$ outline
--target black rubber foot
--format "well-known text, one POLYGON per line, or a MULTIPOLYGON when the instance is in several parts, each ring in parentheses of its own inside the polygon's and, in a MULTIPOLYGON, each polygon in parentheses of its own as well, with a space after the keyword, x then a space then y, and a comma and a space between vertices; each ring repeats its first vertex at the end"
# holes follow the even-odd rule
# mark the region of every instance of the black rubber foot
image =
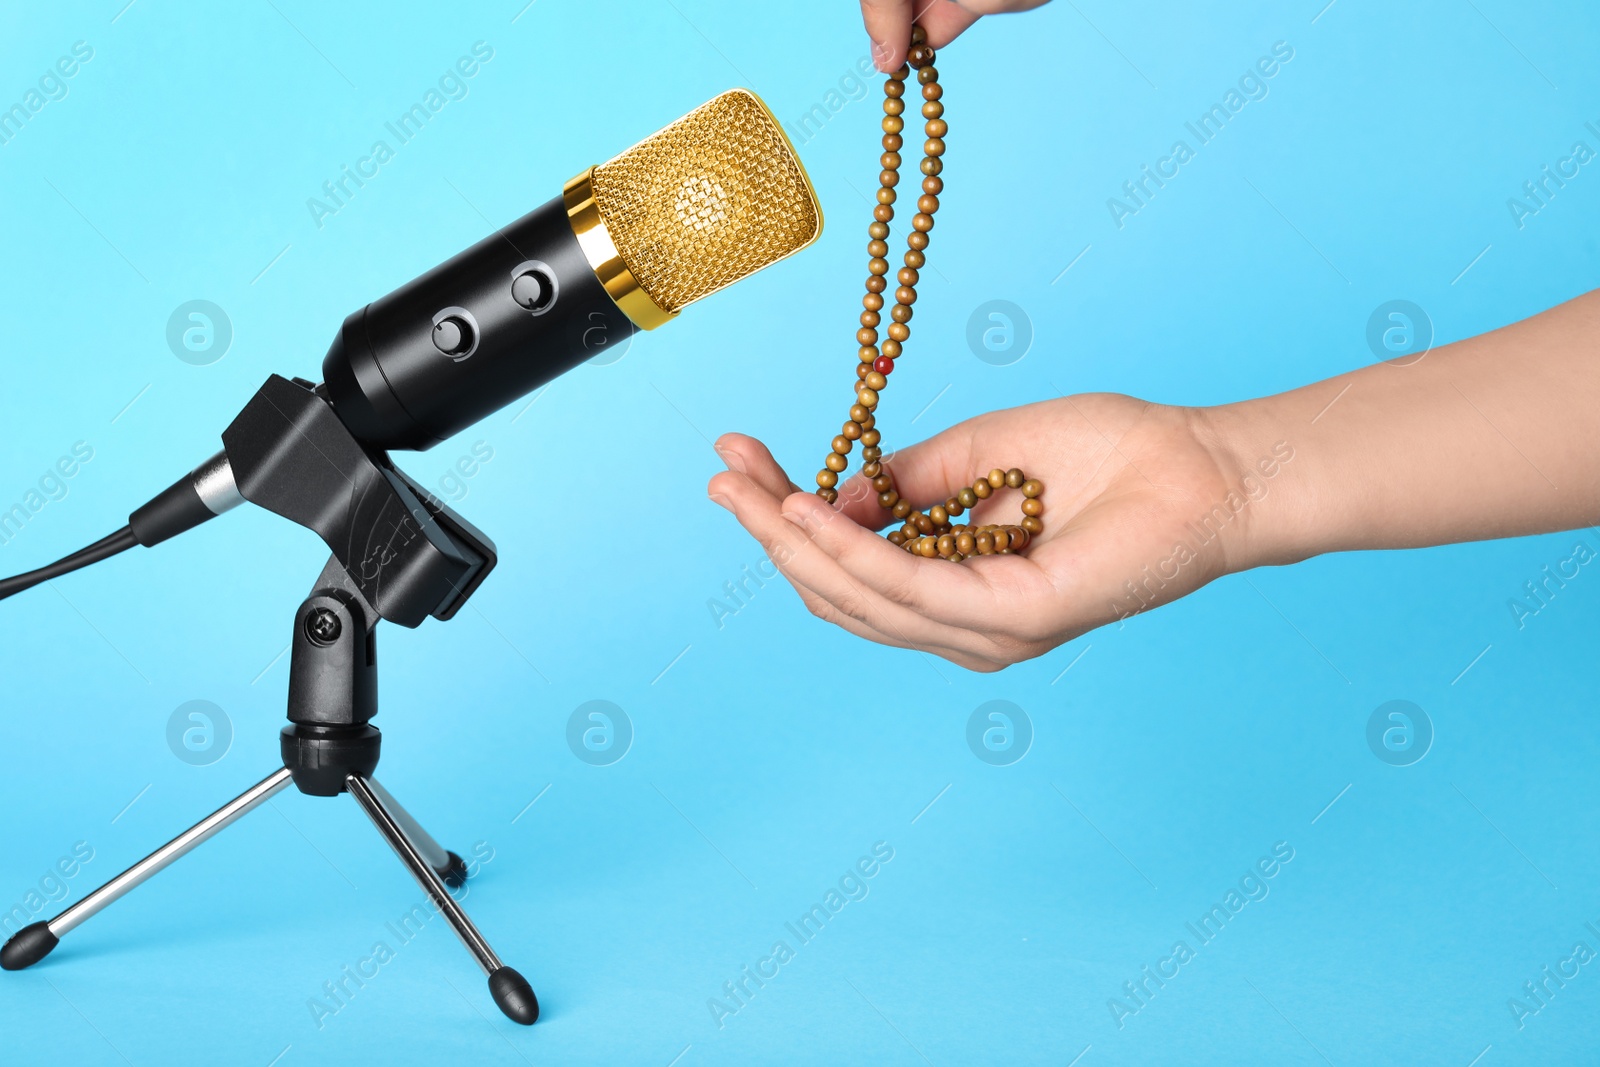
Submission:
POLYGON ((511 967, 503 966, 488 977, 488 982, 491 994, 496 1004, 508 1018, 522 1025, 533 1025, 539 1017, 539 1006, 532 987, 521 974, 511 967))
POLYGON ((463 859, 451 850, 448 854, 450 863, 445 869, 437 871, 441 879, 451 888, 460 888, 468 879, 468 869, 463 859))
MULTIPOLYGON (((41 960, 58 945, 59 939, 50 931, 47 922, 37 922, 22 929, 0 948, 0 968, 10 971, 22 970, 41 960)), ((532 997, 531 989, 527 995, 532 997)))

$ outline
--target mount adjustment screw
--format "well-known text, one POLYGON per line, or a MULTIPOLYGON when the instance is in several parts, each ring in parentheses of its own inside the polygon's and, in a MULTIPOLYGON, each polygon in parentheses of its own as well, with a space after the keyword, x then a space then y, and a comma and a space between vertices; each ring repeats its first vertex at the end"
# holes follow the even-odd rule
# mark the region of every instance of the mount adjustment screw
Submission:
POLYGON ((325 607, 317 607, 308 614, 305 623, 306 636, 315 644, 324 647, 334 644, 342 633, 342 624, 337 614, 325 607))

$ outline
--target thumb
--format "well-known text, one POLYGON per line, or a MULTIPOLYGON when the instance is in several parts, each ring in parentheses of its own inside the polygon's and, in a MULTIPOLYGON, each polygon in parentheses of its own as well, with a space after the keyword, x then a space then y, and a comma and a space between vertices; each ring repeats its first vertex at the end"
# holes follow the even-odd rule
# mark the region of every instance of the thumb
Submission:
MULTIPOLYGON (((896 492, 920 510, 942 502, 971 481, 973 435, 970 422, 959 424, 919 443, 885 456, 882 462, 883 469, 892 475, 896 492)), ((845 515, 863 527, 877 530, 895 521, 889 511, 880 505, 879 492, 859 470, 839 488, 838 504, 845 515)))

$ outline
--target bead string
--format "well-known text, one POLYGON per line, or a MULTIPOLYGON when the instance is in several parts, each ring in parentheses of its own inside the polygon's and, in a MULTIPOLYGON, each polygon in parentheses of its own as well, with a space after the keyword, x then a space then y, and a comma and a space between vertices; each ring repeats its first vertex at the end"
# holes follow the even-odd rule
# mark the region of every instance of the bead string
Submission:
POLYGON ((921 556, 959 562, 974 555, 1005 554, 1022 550, 1043 528, 1042 483, 1016 468, 991 470, 941 504, 920 512, 897 493, 893 476, 882 461, 881 432, 875 428, 874 410, 907 340, 918 280, 943 185, 940 176, 947 128, 933 49, 927 45, 924 28, 914 25, 907 63, 887 77, 885 91, 880 185, 869 231, 869 271, 859 328, 856 400, 817 478, 817 494, 831 505, 838 499, 837 485, 855 441, 862 441, 863 472, 878 495, 878 503, 904 524, 887 536, 891 542, 921 556), (926 139, 920 170, 924 176, 898 282, 886 338, 880 345, 878 331, 887 286, 889 222, 893 219, 901 157, 905 82, 913 68, 918 72, 926 139), (1023 491, 1021 523, 970 525, 953 521, 1003 486, 1023 491))

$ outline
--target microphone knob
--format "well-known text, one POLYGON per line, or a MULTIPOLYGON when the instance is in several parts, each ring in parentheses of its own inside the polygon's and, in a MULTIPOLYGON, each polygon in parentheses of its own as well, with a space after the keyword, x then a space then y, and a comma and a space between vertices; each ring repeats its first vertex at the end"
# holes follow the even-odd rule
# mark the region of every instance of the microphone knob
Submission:
POLYGON ((443 354, 453 357, 459 356, 470 351, 474 342, 470 325, 459 317, 448 316, 438 321, 433 327, 432 338, 435 347, 443 354))
POLYGON ((541 312, 549 306, 555 294, 555 286, 554 279, 544 271, 533 267, 519 274, 512 281, 511 294, 514 301, 524 309, 535 312, 541 312))

